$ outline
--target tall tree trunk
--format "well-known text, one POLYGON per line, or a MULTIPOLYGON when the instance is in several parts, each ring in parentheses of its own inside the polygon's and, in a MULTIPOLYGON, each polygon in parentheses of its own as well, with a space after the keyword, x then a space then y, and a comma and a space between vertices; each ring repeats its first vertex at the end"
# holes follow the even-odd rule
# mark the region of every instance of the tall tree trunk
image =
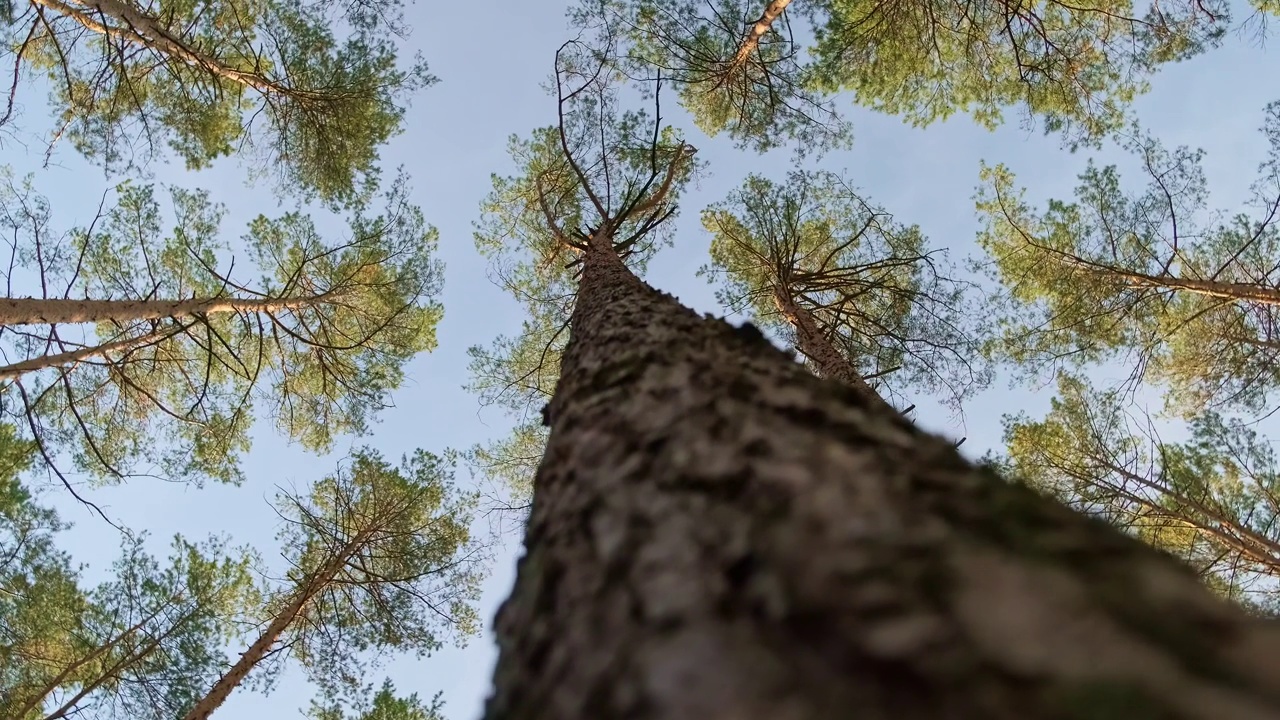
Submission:
POLYGON ((1253 284, 1224 282, 1183 278, 1171 275, 1152 275, 1118 270, 1102 272, 1120 277, 1132 285, 1177 290, 1221 298, 1275 305, 1280 305, 1280 289, 1253 284))
POLYGON ((74 323, 125 322, 238 312, 269 313, 321 304, 334 299, 331 295, 324 294, 305 298, 195 298, 183 300, 91 300, 23 298, 0 298, 0 327, 16 325, 74 323))
POLYGON ((557 390, 546 411, 551 435, 541 467, 514 590, 497 615, 499 655, 487 720, 806 720, 853 717, 869 720, 932 720, 1162 718, 1185 720, 1274 720, 1280 713, 1280 626, 1248 616, 1203 588, 1189 569, 1121 532, 963 460, 948 441, 926 434, 839 383, 813 377, 757 334, 699 316, 632 276, 602 242, 588 248, 557 390))
POLYGON ((143 13, 126 0, 29 0, 34 4, 48 8, 73 20, 91 31, 122 40, 134 45, 146 48, 202 69, 214 75, 267 94, 291 94, 292 90, 273 81, 259 73, 249 72, 232 67, 218 59, 190 47, 180 39, 174 37, 152 17, 143 13), (107 17, 119 25, 108 25, 101 21, 107 17))
POLYGON ((297 618, 312 599, 334 579, 348 560, 359 550, 369 536, 369 532, 365 531, 354 536, 342 550, 308 579, 281 611, 277 613, 263 633, 246 649, 237 662, 218 679, 203 698, 199 700, 183 718, 183 720, 206 720, 224 703, 231 693, 263 659, 283 634, 297 618))
POLYGON ((760 18, 751 25, 731 61, 731 67, 735 69, 741 67, 758 47, 760 40, 769 30, 774 22, 790 4, 791 0, 771 0, 765 8, 760 18))
POLYGON ((798 347, 803 354, 813 360, 820 376, 837 380, 849 386, 873 404, 881 404, 886 409, 896 412, 865 380, 848 358, 835 347, 821 330, 807 309, 803 308, 786 292, 785 288, 777 286, 774 293, 775 304, 779 311, 795 329, 798 347))

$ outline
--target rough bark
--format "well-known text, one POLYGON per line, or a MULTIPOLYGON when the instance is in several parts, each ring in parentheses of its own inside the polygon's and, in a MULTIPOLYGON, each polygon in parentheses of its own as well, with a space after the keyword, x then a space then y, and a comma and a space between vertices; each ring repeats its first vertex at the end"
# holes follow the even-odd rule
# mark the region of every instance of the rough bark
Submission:
POLYGON ((758 48, 760 40, 769 30, 775 20, 779 17, 792 0, 771 0, 765 8, 760 18, 753 23, 744 37, 731 61, 731 67, 735 69, 742 66, 754 51, 758 48))
POLYGON ((334 298, 325 295, 303 298, 195 298, 183 300, 93 300, 22 298, 0 298, 0 326, 70 323, 126 322, 236 312, 269 313, 321 304, 334 298))
POLYGON ((1258 720, 1280 718, 1280 626, 1248 616, 1205 590, 1188 569, 1135 539, 963 460, 947 440, 928 435, 839 383, 812 376, 754 331, 697 315, 633 277, 603 244, 594 241, 586 256, 559 384, 545 414, 550 430, 513 593, 497 615, 499 655, 487 720, 803 720, 854 717, 864 720, 1117 719, 1258 720))
POLYGON ((813 360, 821 377, 830 378, 846 384, 871 403, 883 405, 884 409, 895 411, 865 380, 848 358, 835 347, 821 330, 807 309, 802 307, 780 286, 774 292, 775 305, 795 330, 798 348, 807 357, 813 360))
POLYGON ((329 585, 346 564, 360 549, 368 537, 368 532, 361 532, 352 538, 341 552, 320 568, 283 608, 279 611, 268 626, 231 667, 214 684, 203 698, 199 700, 183 718, 183 720, 207 720, 226 700, 258 663, 262 661, 273 646, 319 592, 329 585))
POLYGON ((75 21, 89 30, 167 55, 177 60, 200 68, 214 75, 268 94, 288 94, 290 90, 257 73, 236 69, 215 58, 190 47, 179 39, 174 37, 152 17, 143 13, 124 0, 73 0, 69 3, 61 0, 29 0, 35 4, 51 9, 75 21), (101 21, 107 18, 114 20, 117 25, 109 25, 101 21))

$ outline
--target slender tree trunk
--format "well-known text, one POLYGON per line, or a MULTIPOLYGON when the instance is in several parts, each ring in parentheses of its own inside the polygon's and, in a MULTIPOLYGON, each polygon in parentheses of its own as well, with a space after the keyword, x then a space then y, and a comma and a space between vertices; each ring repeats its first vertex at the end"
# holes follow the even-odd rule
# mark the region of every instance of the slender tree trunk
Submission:
POLYGON ((802 353, 813 360, 820 376, 837 380, 851 387, 870 402, 883 404, 885 408, 896 412, 864 379, 857 369, 843 353, 839 352, 821 331, 811 314, 797 303, 781 286, 774 291, 775 305, 796 331, 797 345, 802 353))
POLYGON ((1117 278, 1133 286, 1177 290, 1226 299, 1260 303, 1270 305, 1280 305, 1280 289, 1249 283, 1238 283, 1191 279, 1167 274, 1151 275, 1079 260, 1068 256, 1065 263, 1102 275, 1117 278))
POLYGON ((792 0, 771 0, 765 8, 761 16, 748 30, 731 61, 731 67, 736 68, 741 67, 758 47, 760 40, 769 30, 775 20, 779 17, 792 0))
MULTIPOLYGON (((154 620, 159 614, 170 607, 166 604, 161 606, 146 617, 100 645, 82 657, 68 664, 63 670, 28 697, 22 704, 12 708, 15 718, 27 718, 32 711, 41 706, 46 698, 57 690, 70 675, 115 648, 122 642, 154 620)), ((83 683, 88 689, 82 688, 82 692, 69 703, 64 705, 59 711, 65 713, 68 708, 107 679, 100 676, 97 682, 83 683)))
POLYGON ((73 20, 92 31, 126 41, 198 67, 215 75, 263 93, 274 94, 289 94, 291 90, 257 73, 236 69, 213 57, 193 49, 180 39, 174 37, 152 17, 141 12, 125 0, 29 0, 35 4, 51 9, 73 20), (117 25, 108 25, 101 21, 109 17, 117 25))
POLYGON ((39 356, 6 365, 0 366, 0 382, 16 379, 28 373, 51 368, 69 366, 108 356, 113 353, 126 353, 144 346, 157 343, 179 334, 189 326, 178 326, 127 339, 60 353, 39 356))
POLYGON ((856 717, 862 720, 1085 720, 1155 718, 1186 720, 1272 720, 1280 716, 1280 626, 1248 616, 1206 590, 1187 568, 1111 527, 962 460, 949 441, 926 434, 839 383, 813 377, 757 334, 697 315, 633 277, 601 241, 593 241, 587 253, 559 383, 545 414, 550 430, 513 593, 497 615, 499 655, 487 720, 809 720, 856 717))
POLYGON ((1280 290, 1254 284, 1223 282, 1182 278, 1169 275, 1153 276, 1136 273, 1124 273, 1125 277, 1132 283, 1141 285, 1179 290, 1221 298, 1255 302, 1271 305, 1280 305, 1280 290))
MULTIPOLYGON (((1267 566, 1273 572, 1280 573, 1280 543, 1241 524, 1219 509, 1196 500, 1163 483, 1155 481, 1111 463, 1105 463, 1108 469, 1165 499, 1191 509, 1203 515, 1209 522, 1171 511, 1152 499, 1147 499, 1136 493, 1125 492, 1126 496, 1133 501, 1146 505, 1184 523, 1201 532, 1212 536, 1222 543, 1230 545, 1255 563, 1267 566)), ((1116 490, 1115 486, 1101 485, 1106 490, 1116 490)))
POLYGON ((259 637, 251 644, 232 667, 217 680, 204 697, 197 702, 182 720, 206 720, 224 703, 231 693, 264 658, 279 639, 316 595, 334 579, 348 560, 356 553, 365 542, 368 536, 367 532, 361 532, 352 538, 339 554, 334 557, 310 578, 303 587, 299 588, 294 597, 275 617, 259 637))
POLYGON ((321 304, 334 300, 329 294, 303 298, 197 298, 182 300, 88 300, 23 298, 0 298, 0 326, 71 323, 126 322, 236 312, 269 313, 321 304))

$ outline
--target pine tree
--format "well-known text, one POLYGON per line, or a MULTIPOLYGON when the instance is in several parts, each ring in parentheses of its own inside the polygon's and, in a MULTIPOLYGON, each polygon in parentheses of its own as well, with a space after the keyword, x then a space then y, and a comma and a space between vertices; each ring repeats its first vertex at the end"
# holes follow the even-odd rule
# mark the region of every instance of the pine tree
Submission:
POLYGON ((418 352, 433 349, 441 308, 434 299, 441 282, 441 265, 432 258, 437 234, 407 200, 408 187, 402 176, 387 192, 382 214, 359 208, 350 219, 347 238, 324 238, 310 217, 297 212, 252 220, 241 246, 232 246, 219 227, 225 211, 203 192, 169 188, 171 230, 154 186, 126 184, 117 189, 117 202, 86 227, 62 234, 50 228, 50 207, 26 184, 8 181, 0 203, 16 269, 8 272, 9 287, 36 286, 39 297, 0 299, 0 326, 9 360, 0 370, 4 413, 37 441, 47 463, 58 468, 60 453, 68 453, 76 466, 106 480, 155 471, 175 480, 239 482, 238 457, 246 449, 255 406, 271 418, 283 434, 311 449, 326 450, 336 435, 364 432, 372 415, 387 404, 387 394, 401 383, 403 366, 418 352))
POLYGON ((1274 260, 1280 252, 1280 103, 1267 108, 1264 132, 1271 144, 1253 189, 1251 213, 1238 213, 1223 222, 1204 223, 1207 188, 1198 153, 1183 147, 1168 153, 1154 138, 1136 133, 1125 144, 1141 161, 1150 183, 1138 194, 1125 191, 1116 168, 1091 166, 1081 175, 1074 202, 1052 200, 1041 214, 1028 207, 1006 167, 985 168, 977 205, 987 224, 978 241, 992 257, 995 277, 1004 285, 1005 299, 1001 337, 991 347, 992 354, 1029 373, 1051 373, 1057 369, 1122 358, 1134 371, 1132 381, 1148 380, 1168 384, 1167 407, 1188 418, 1207 407, 1265 410, 1279 381, 1280 354, 1280 279, 1274 260))
POLYGON ((50 508, 42 507, 16 476, 31 463, 37 451, 33 443, 19 439, 11 426, 0 426, 0 669, 0 716, 10 720, 58 720, 68 718, 127 718, 169 720, 183 713, 220 671, 225 661, 221 650, 257 599, 251 572, 252 554, 216 538, 198 544, 176 537, 167 563, 152 557, 144 548, 145 536, 126 535, 121 556, 110 569, 108 581, 86 589, 69 556, 55 547, 56 534, 67 527, 50 508))
MULTIPOLYGON (((924 126, 962 112, 994 129, 1010 107, 1020 107, 1048 131, 1061 132, 1069 145, 1092 143, 1121 126, 1126 108, 1160 65, 1189 57, 1217 44, 1229 23, 1225 3, 1191 0, 1140 7, 1127 0, 1080 5, 1056 1, 1026 4, 978 0, 960 3, 917 0, 889 4, 828 0, 678 0, 584 0, 570 13, 577 25, 595 33, 598 52, 613 57, 620 71, 643 81, 659 74, 675 83, 683 104, 703 131, 713 135, 724 131, 740 144, 764 151, 794 138, 801 153, 841 146, 849 139, 849 126, 837 116, 828 98, 840 92, 851 92, 856 102, 875 110, 901 115, 915 125, 924 126), (795 14, 807 22, 797 30, 791 26, 795 14), (796 36, 814 38, 811 46, 803 46, 796 36)), ((1259 8, 1272 9, 1266 0, 1259 0, 1259 8)))
POLYGON ((1022 414, 1005 416, 1005 439, 1008 444, 1010 471, 1023 481, 1048 492, 1081 511, 1096 515, 1188 563, 1212 588, 1258 612, 1273 614, 1280 610, 1274 582, 1280 577, 1280 481, 1272 446, 1244 423, 1209 412, 1192 419, 1186 442, 1164 441, 1150 417, 1126 409, 1122 392, 1095 390, 1087 381, 1063 373, 1049 415, 1037 422, 1022 414))
POLYGON ((0 125, 13 119, 20 81, 25 77, 42 77, 48 82, 57 123, 49 147, 64 135, 81 153, 114 169, 141 165, 164 144, 192 169, 208 166, 215 159, 245 150, 256 156, 257 170, 279 174, 280 186, 340 204, 358 199, 376 177, 379 147, 399 131, 409 94, 433 81, 421 59, 408 68, 399 67, 395 37, 404 31, 400 0, 380 0, 336 5, 314 1, 236 0, 165 2, 154 0, 28 0, 11 9, 6 46, 13 49, 13 81, 0 125))
POLYGON ((206 720, 254 670, 285 648, 329 698, 348 698, 365 690, 362 676, 369 668, 368 652, 393 649, 425 655, 441 647, 443 639, 452 636, 462 641, 476 631, 475 601, 480 577, 479 550, 468 537, 474 497, 456 492, 445 460, 420 450, 404 460, 397 469, 369 449, 355 453, 349 465, 315 484, 306 497, 282 496, 279 511, 286 524, 281 536, 290 568, 285 584, 270 593, 261 630, 234 662, 182 716, 186 720, 206 720))
POLYGON ((558 384, 548 410, 549 442, 535 482, 533 506, 514 590, 498 614, 499 660, 485 718, 823 718, 857 713, 883 718, 1099 717, 1109 715, 1241 720, 1268 717, 1279 700, 1280 672, 1268 658, 1280 648, 1280 627, 1251 618, 1208 592, 1184 566, 1103 524, 963 460, 948 441, 925 434, 839 383, 815 378, 753 329, 699 316, 637 278, 618 258, 610 217, 600 217, 600 226, 579 244, 583 268, 558 384))
POLYGON ((584 44, 570 41, 556 53, 556 67, 559 125, 535 130, 527 141, 512 137, 509 150, 518 170, 515 176, 493 178, 494 190, 482 204, 482 217, 476 228, 476 246, 491 262, 496 281, 527 309, 520 335, 498 338, 488 347, 471 347, 470 388, 484 404, 500 406, 515 418, 516 426, 508 437, 469 450, 469 463, 514 491, 513 505, 525 502, 546 435, 538 418, 552 391, 574 301, 578 268, 571 249, 588 231, 586 219, 595 215, 624 217, 617 230, 620 257, 640 273, 653 253, 670 240, 670 224, 680 195, 698 169, 694 150, 669 126, 663 126, 659 104, 656 118, 643 111, 620 111, 618 87, 610 82, 604 63, 584 44))
MULTIPOLYGON (((1173 717, 1222 720, 1269 717, 1280 698, 1280 671, 1269 659, 1280 647, 1280 626, 1261 622, 1214 596, 1183 565, 1110 527, 963 460, 949 442, 929 435, 849 387, 808 373, 749 324, 739 327, 698 315, 641 281, 620 259, 617 227, 631 218, 602 211, 586 232, 564 238, 581 271, 558 383, 545 414, 550 438, 534 483, 533 504, 514 590, 497 615, 499 657, 485 718, 823 718, 858 714, 886 718, 1022 718, 1173 717)), ((604 188, 584 183, 584 190, 599 197, 604 188)))
POLYGON ((711 264, 701 272, 721 281, 720 302, 733 311, 747 311, 758 326, 790 339, 819 375, 841 380, 873 399, 901 400, 907 387, 958 407, 961 400, 986 382, 986 369, 973 361, 973 346, 982 319, 964 302, 969 283, 955 279, 943 253, 929 248, 918 227, 905 227, 855 192, 844 179, 832 173, 796 171, 780 184, 754 174, 725 200, 703 211, 703 224, 712 235, 711 264))

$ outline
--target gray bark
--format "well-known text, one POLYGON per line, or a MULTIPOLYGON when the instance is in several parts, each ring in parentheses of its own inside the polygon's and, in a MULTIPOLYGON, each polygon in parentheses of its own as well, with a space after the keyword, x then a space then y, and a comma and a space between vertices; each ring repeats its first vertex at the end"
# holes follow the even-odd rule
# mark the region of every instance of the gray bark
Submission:
POLYGON ((497 616, 499 655, 487 720, 804 720, 847 717, 862 720, 1114 719, 1255 720, 1280 719, 1280 626, 1244 614, 1204 589, 1187 568, 1120 532, 964 461, 947 440, 926 434, 840 384, 812 376, 756 333, 697 315, 633 277, 600 240, 587 254, 559 384, 545 415, 551 429, 513 592, 497 616))

